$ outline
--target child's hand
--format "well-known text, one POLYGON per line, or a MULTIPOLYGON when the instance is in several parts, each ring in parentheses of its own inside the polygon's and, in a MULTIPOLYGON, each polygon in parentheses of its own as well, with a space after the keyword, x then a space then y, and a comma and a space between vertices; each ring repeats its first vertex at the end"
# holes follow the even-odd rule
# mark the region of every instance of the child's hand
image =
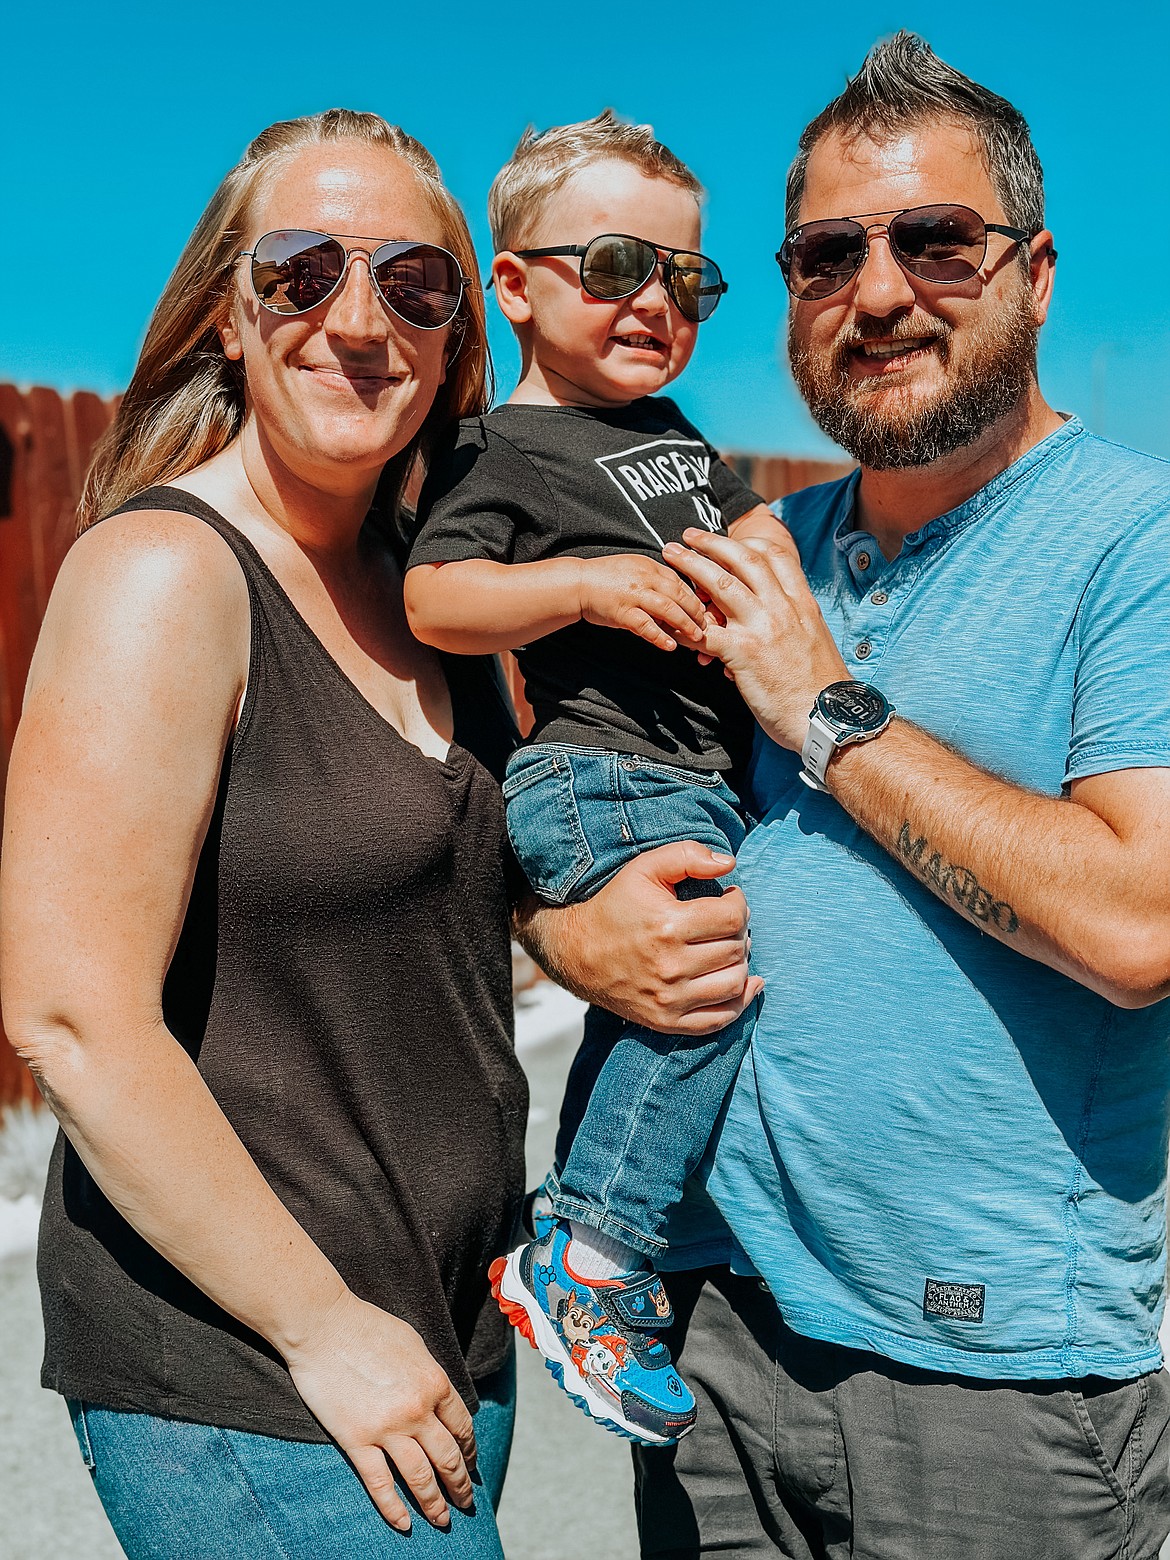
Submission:
POLYGON ((579 606, 581 620, 630 632, 663 650, 673 650, 681 640, 692 648, 702 647, 708 611, 690 585, 675 570, 639 554, 618 555, 579 560, 579 606))

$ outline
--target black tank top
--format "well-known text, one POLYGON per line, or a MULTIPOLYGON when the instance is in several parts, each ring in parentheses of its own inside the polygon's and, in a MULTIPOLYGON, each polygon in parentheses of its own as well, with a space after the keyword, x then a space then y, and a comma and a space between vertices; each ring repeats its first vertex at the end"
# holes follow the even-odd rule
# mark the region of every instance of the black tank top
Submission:
MULTIPOLYGON (((456 734, 445 763, 425 757, 373 709, 318 641, 250 542, 206 504, 178 489, 156 487, 124 507, 176 511, 206 520, 233 550, 248 583, 251 617, 250 671, 240 721, 225 755, 215 807, 163 995, 164 1017, 277 1195, 359 1296, 413 1324, 472 1409, 474 1383, 504 1363, 508 1326, 487 1293, 485 1267, 512 1237, 522 1190, 527 1089, 513 1047, 508 916, 511 876, 498 780, 515 735, 491 661, 444 657, 456 734)), ((134 1232, 103 1196, 68 1143, 59 1135, 48 1180, 38 1261, 46 1334, 43 1385, 100 1404, 305 1441, 328 1439, 299 1397, 279 1356, 262 1339, 223 1312, 134 1232)))

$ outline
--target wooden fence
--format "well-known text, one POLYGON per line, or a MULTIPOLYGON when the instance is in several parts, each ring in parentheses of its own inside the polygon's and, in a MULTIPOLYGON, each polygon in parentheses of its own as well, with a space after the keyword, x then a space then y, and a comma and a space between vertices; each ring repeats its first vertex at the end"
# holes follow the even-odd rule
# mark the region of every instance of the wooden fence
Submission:
MULTIPOLYGON (((74 536, 77 505, 92 448, 112 416, 116 402, 85 391, 64 397, 46 387, 22 391, 10 385, 0 385, 0 782, 6 770, 33 647, 56 572, 74 536)), ((831 463, 738 455, 729 457, 739 472, 769 501, 811 483, 830 480, 849 468, 831 463)), ((0 1105, 36 1095, 32 1079, 0 1032, 0 1105)), ((508 675, 522 721, 528 712, 513 662, 508 675)))

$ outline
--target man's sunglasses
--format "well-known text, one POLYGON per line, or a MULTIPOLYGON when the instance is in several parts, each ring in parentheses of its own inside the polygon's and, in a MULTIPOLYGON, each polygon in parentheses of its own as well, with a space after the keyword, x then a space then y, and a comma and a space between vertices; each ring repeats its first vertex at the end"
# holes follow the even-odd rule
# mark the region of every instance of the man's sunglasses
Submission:
POLYGON ((277 315, 300 315, 326 302, 342 284, 351 253, 366 255, 371 286, 390 310, 409 325, 428 330, 438 329, 453 322, 469 282, 454 255, 437 245, 409 240, 385 242, 371 251, 346 249, 339 239, 357 235, 332 235, 309 230, 278 230, 260 237, 251 251, 243 251, 239 258, 250 258, 252 284, 259 303, 277 315))
POLYGON ((661 264, 664 288, 687 320, 698 323, 710 318, 728 287, 716 262, 698 253, 660 247, 648 241, 625 234, 603 234, 582 245, 567 245, 511 251, 520 258, 533 259, 562 256, 580 257, 580 283, 585 292, 599 300, 618 300, 635 295, 650 279, 661 264))
POLYGON ((938 285, 961 283, 975 276, 985 261, 988 233, 1002 234, 1018 244, 1033 236, 1020 228, 985 222, 977 213, 964 205, 948 204, 909 208, 867 227, 859 219, 847 218, 812 221, 790 231, 776 257, 791 295, 800 301, 825 299, 849 284, 859 274, 868 254, 870 232, 884 230, 897 263, 913 277, 938 285))

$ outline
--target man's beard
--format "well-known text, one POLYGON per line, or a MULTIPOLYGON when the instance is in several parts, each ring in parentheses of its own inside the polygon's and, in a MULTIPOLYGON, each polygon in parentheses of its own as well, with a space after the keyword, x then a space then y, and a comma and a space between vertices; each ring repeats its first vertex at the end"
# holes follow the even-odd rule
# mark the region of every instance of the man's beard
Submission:
POLYGON ((931 338, 945 369, 951 361, 954 329, 934 316, 911 314, 891 325, 888 319, 864 317, 829 349, 816 355, 799 346, 794 339, 795 310, 790 316, 788 338, 790 364, 798 388, 820 428, 865 467, 876 470, 922 467, 969 445, 1016 407, 1035 379, 1038 328, 1034 320, 1030 290, 1022 285, 1011 301, 971 332, 962 361, 948 374, 943 388, 928 401, 909 400, 882 374, 855 381, 849 376, 850 349, 875 339, 931 338))

